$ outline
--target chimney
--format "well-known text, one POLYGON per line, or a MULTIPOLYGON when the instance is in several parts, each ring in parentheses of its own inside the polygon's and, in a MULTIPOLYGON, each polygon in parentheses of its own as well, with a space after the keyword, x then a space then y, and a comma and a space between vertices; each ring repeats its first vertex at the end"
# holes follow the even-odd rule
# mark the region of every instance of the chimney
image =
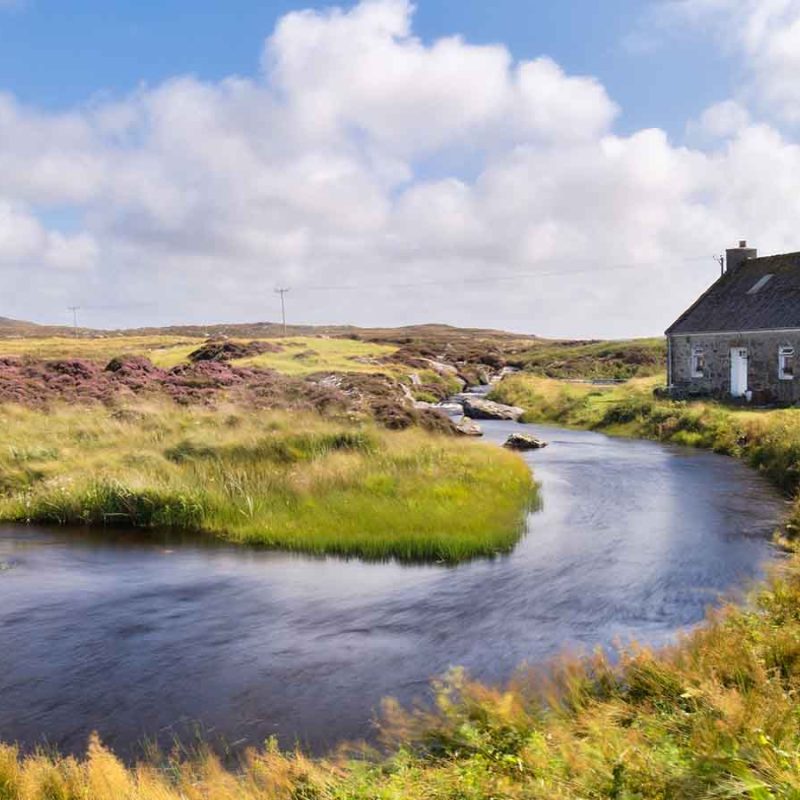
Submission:
POLYGON ((726 273, 731 273, 738 269, 746 260, 757 257, 757 249, 748 247, 746 240, 740 240, 738 248, 726 249, 726 273))

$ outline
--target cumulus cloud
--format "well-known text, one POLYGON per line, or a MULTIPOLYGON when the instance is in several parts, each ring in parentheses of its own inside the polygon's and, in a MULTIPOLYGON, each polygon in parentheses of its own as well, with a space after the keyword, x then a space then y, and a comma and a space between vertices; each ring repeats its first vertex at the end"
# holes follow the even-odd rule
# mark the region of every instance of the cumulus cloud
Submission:
MULTIPOLYGON (((743 236, 770 250, 795 248, 800 152, 788 135, 755 119, 744 100, 721 102, 695 123, 696 147, 678 147, 659 129, 620 135, 613 128, 619 109, 596 78, 570 75, 546 55, 516 62, 504 46, 473 45, 456 36, 424 44, 413 32, 413 9, 406 0, 365 0, 351 8, 290 13, 267 39, 256 76, 208 82, 181 76, 125 97, 53 114, 23 106, 8 93, 0 99, 0 270, 26 279, 26 291, 15 293, 1 313, 57 319, 72 302, 115 306, 114 314, 85 320, 100 325, 274 318, 274 285, 291 285, 290 313, 302 321, 395 324, 434 320, 504 327, 552 335, 624 335, 659 332, 716 274, 711 254, 743 236), (66 207, 79 222, 62 231, 52 220, 66 207)), ((728 8, 725 0, 698 0, 693 6, 728 8)), ((692 24, 706 24, 699 11, 692 24)))
POLYGON ((34 215, 10 202, 0 200, 0 265, 37 269, 42 267, 69 270, 81 270, 90 268, 96 260, 98 251, 97 245, 92 236, 85 232, 74 235, 66 235, 57 231, 48 231, 34 215))

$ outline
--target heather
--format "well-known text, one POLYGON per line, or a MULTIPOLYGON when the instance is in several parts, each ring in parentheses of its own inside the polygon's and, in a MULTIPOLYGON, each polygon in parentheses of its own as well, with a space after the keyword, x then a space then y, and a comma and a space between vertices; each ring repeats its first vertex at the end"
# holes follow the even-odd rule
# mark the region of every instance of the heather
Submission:
POLYGON ((533 494, 530 472, 520 458, 500 449, 415 430, 389 432, 371 423, 323 418, 318 415, 223 407, 179 407, 163 403, 97 408, 89 414, 79 406, 53 406, 48 413, 6 405, 0 412, 0 519, 115 527, 168 528, 204 532, 237 542, 301 552, 407 560, 452 562, 509 551, 522 533, 526 511, 533 494))
POLYGON ((534 375, 557 379, 582 379, 623 381, 657 375, 664 372, 666 361, 666 349, 664 340, 660 338, 614 341, 563 341, 539 340, 509 355, 507 363, 534 375))

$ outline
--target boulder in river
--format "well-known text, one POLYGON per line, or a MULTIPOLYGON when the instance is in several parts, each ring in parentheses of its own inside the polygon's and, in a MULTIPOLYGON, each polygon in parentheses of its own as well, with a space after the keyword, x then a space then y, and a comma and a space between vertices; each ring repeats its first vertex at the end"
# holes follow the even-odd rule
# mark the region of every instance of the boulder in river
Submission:
POLYGON ((546 447, 548 443, 530 434, 522 433, 514 433, 509 436, 503 446, 510 449, 521 451, 540 449, 546 447))
POLYGON ((461 417, 464 413, 463 406, 459 403, 443 402, 432 406, 436 409, 450 417, 461 417))
POLYGON ((456 431, 460 434, 466 436, 479 437, 483 436, 483 432, 478 423, 466 416, 464 416, 459 423, 456 424, 456 431))
POLYGON ((464 411, 467 416, 474 419, 497 420, 505 420, 518 421, 524 412, 524 409, 499 403, 482 398, 463 395, 463 401, 464 411))

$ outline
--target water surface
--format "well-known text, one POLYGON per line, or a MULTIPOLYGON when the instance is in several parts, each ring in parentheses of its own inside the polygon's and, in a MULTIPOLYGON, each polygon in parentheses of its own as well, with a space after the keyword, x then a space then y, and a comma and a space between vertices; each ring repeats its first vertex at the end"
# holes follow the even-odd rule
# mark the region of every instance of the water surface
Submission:
MULTIPOLYGON (((0 739, 30 746, 45 742, 67 751, 82 751, 92 729, 124 756, 135 754, 143 737, 186 738, 196 729, 236 744, 257 744, 273 733, 289 746, 297 740, 319 751, 343 739, 369 735, 371 718, 382 696, 425 697, 428 680, 453 665, 464 665, 476 676, 490 681, 507 678, 522 661, 539 662, 566 648, 588 649, 621 638, 660 643, 703 618, 705 607, 754 578, 770 553, 769 536, 785 504, 762 479, 739 462, 709 453, 539 426, 524 426, 551 442, 547 449, 526 455, 542 485, 543 508, 530 516, 527 534, 510 556, 448 568, 312 558, 219 545, 204 540, 0 526, 0 739)), ((484 423, 489 438, 499 440, 520 427, 510 423, 484 423)))

